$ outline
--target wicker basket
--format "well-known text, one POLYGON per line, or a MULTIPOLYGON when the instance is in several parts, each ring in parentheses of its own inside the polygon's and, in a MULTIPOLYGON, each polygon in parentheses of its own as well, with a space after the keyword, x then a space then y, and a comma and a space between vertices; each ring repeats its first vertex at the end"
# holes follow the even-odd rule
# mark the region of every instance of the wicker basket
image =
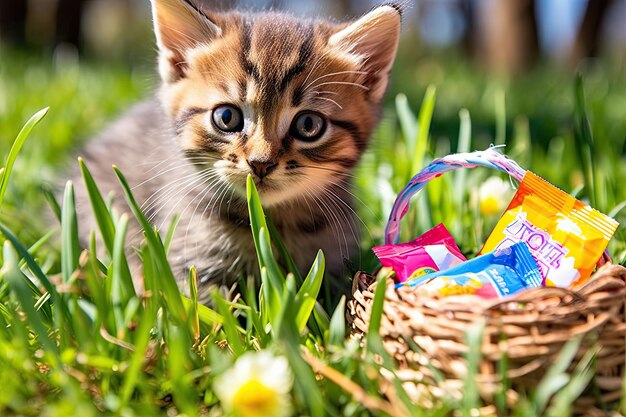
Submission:
MULTIPOLYGON (((416 294, 409 286, 395 289, 391 282, 387 284, 380 331, 386 350, 397 360, 396 378, 401 378, 408 393, 416 403, 428 404, 434 398, 445 396, 461 398, 467 367, 466 356, 468 348, 465 342, 466 331, 473 323, 482 322, 484 326, 481 349, 482 353, 476 383, 487 410, 493 410, 494 395, 502 390, 502 373, 498 366, 506 357, 508 385, 507 398, 510 406, 517 401, 518 393, 538 384, 565 344, 575 335, 582 335, 583 339, 571 368, 593 345, 598 349, 593 390, 589 390, 577 402, 578 410, 588 414, 593 407, 620 400, 625 360, 626 322, 624 303, 626 295, 626 267, 605 263, 578 291, 560 288, 534 288, 504 300, 486 300, 473 296, 458 296, 435 298, 416 294)), ((524 170, 494 150, 475 153, 454 155, 435 161, 417 176, 397 198, 385 235, 388 243, 397 240, 400 219, 406 211, 410 197, 429 181, 443 172, 462 167, 486 166, 507 172, 515 179, 522 180, 524 170)), ((353 299, 348 303, 347 316, 354 337, 362 337, 368 330, 376 282, 373 275, 358 273, 353 282, 353 299)))

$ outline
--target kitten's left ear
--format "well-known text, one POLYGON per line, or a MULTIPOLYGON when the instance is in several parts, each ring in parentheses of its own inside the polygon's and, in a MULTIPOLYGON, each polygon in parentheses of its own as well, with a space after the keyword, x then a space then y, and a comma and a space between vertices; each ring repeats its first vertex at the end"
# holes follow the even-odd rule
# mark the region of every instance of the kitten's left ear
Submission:
POLYGON ((186 64, 185 59, 185 52, 190 49, 200 44, 209 42, 222 33, 221 28, 214 23, 192 0, 151 0, 155 34, 159 51, 159 72, 164 82, 172 82, 184 77, 186 64))
POLYGON ((371 99, 376 102, 381 100, 387 86, 390 71, 396 54, 400 34, 401 22, 401 9, 399 5, 385 4, 374 9, 353 23, 330 36, 328 43, 330 47, 340 48, 343 53, 347 53, 358 60, 363 70, 368 73, 366 82, 366 86, 370 88, 369 94, 371 99))

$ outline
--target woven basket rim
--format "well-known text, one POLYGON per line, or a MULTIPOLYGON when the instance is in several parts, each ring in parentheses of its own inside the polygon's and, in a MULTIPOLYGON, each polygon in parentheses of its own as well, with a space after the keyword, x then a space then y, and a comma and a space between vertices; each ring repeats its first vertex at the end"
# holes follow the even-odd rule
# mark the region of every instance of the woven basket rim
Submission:
MULTIPOLYGON (((591 294, 603 291, 615 291, 626 287, 626 267, 608 262, 598 268, 598 270, 584 283, 575 289, 555 287, 537 287, 524 290, 503 299, 485 299, 472 294, 436 297, 429 294, 419 294, 424 304, 455 305, 480 301, 479 306, 486 311, 498 306, 517 302, 530 303, 536 295, 541 294, 544 298, 546 294, 565 299, 569 298, 572 304, 586 300, 591 294)), ((376 290, 376 279, 374 275, 360 271, 354 276, 352 293, 365 290, 372 293, 376 290)), ((415 288, 404 287, 394 288, 400 299, 403 292, 413 292, 415 288)), ((388 277, 388 283, 394 283, 392 278, 388 277)))

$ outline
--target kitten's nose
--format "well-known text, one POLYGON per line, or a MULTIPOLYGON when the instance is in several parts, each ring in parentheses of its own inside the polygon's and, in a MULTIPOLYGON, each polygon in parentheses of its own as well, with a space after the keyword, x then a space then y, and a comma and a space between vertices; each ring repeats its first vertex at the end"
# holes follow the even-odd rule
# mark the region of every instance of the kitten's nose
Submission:
POLYGON ((255 175, 261 179, 266 176, 274 170, 279 164, 275 162, 270 160, 265 160, 247 159, 247 162, 250 167, 255 175))

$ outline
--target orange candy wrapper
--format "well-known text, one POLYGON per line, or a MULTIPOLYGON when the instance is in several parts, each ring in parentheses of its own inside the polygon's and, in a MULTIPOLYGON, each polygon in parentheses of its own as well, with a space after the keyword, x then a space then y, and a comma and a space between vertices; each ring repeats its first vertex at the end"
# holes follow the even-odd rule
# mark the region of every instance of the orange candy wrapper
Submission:
POLYGON ((570 287, 582 283, 589 278, 618 226, 617 222, 564 192, 536 175, 528 171, 525 175, 515 196, 483 247, 480 253, 485 253, 505 248, 519 242, 526 242, 542 273, 544 286, 570 287))

